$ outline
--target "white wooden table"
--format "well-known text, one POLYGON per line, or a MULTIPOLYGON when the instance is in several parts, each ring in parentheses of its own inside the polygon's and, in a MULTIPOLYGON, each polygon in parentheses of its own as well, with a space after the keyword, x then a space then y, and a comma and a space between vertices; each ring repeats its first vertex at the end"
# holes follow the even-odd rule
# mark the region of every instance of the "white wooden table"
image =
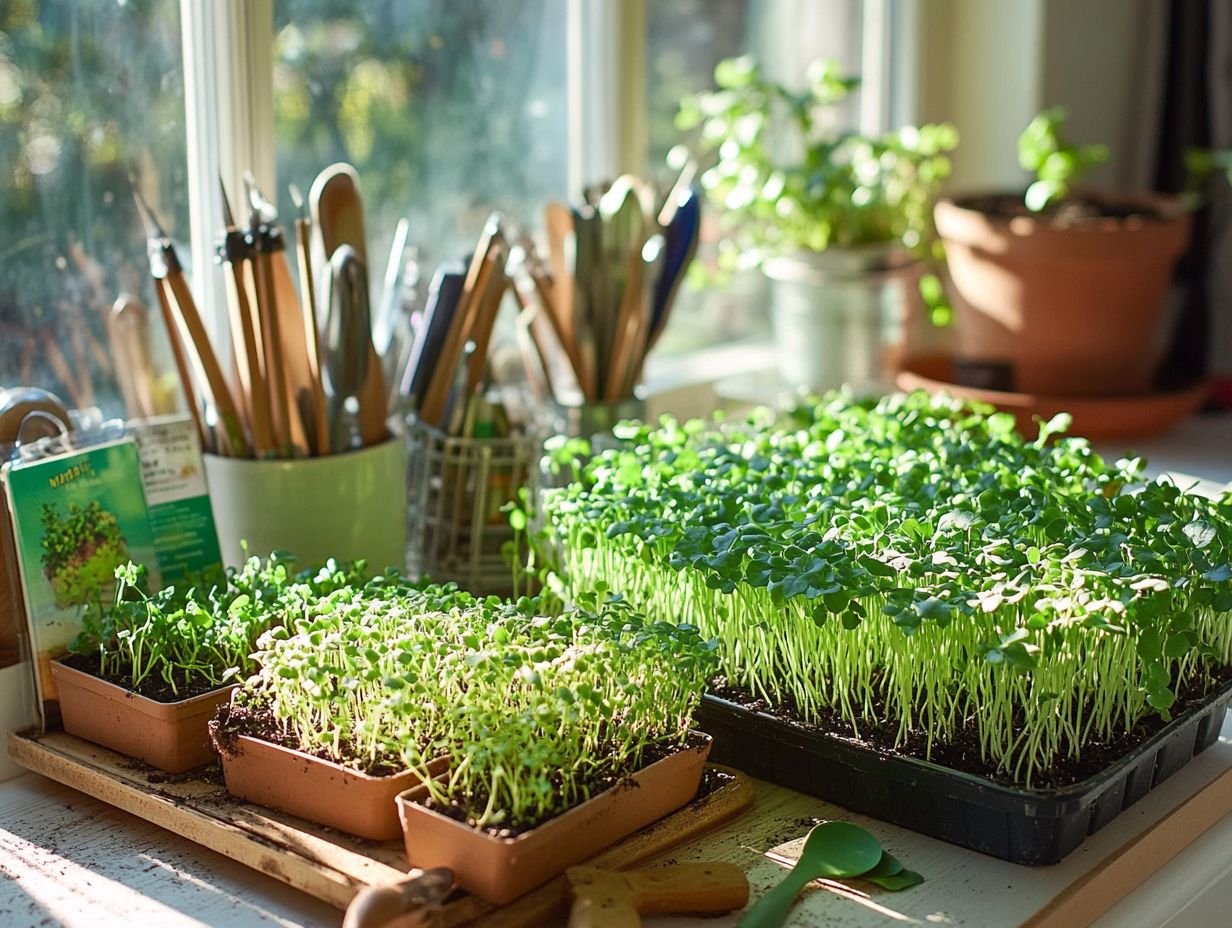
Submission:
MULTIPOLYGON (((339 913, 262 875, 141 820, 44 779, 27 774, 0 783, 0 927, 48 926, 194 928, 201 926, 338 926, 339 913)), ((1216 928, 1232 925, 1232 819, 1217 823, 1095 923, 1098 928, 1216 928)), ((715 836, 713 849, 747 864, 756 896, 777 877, 776 865, 764 857, 765 851, 808 830, 798 819, 826 808, 818 801, 766 786, 754 811, 715 836)), ((1153 470, 1192 474, 1218 486, 1232 483, 1232 415, 1193 419, 1165 438, 1140 444, 1133 450, 1152 459, 1153 470)), ((1011 889, 989 881, 1004 874, 1003 865, 974 853, 962 852, 963 863, 943 878, 961 886, 986 885, 989 918, 981 928, 999 928, 997 896, 1011 889)), ((851 910, 831 906, 817 893, 787 923, 796 927, 850 924, 851 910)), ((942 910, 915 918, 888 910, 875 923, 889 925, 954 925, 942 910)), ((0 725, 6 727, 19 697, 12 675, 0 671, 0 725)), ((735 919, 709 920, 648 919, 653 928, 732 925, 735 919)))

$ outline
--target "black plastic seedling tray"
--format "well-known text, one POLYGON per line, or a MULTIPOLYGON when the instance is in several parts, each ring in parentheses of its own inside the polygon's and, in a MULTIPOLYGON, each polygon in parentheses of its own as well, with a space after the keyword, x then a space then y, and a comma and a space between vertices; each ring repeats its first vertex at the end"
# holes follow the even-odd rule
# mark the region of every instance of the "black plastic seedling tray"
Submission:
POLYGON ((710 761, 738 768, 753 776, 829 801, 850 811, 861 813, 1011 862, 1033 865, 1057 863, 1119 814, 1217 740, 1232 694, 1231 681, 1204 703, 1177 716, 1160 731, 1101 772, 1079 783, 1057 789, 1018 789, 912 757, 884 753, 794 724, 707 694, 698 710, 697 727, 715 738, 710 761))

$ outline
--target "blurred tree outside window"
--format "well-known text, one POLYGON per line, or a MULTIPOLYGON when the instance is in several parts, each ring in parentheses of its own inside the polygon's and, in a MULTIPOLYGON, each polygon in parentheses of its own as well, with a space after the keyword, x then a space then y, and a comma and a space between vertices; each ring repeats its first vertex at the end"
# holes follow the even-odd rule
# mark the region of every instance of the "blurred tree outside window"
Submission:
MULTIPOLYGON (((466 256, 490 211, 500 209, 533 230, 540 227, 544 202, 577 195, 568 189, 568 0, 274 0, 274 141, 280 210, 287 221, 295 214, 286 185, 308 189, 319 170, 336 161, 351 161, 362 179, 372 282, 381 280, 396 221, 406 216, 425 277, 444 259, 466 256)), ((121 291, 139 296, 148 309, 156 355, 166 356, 165 335, 153 295, 128 180, 131 171, 171 234, 187 234, 189 183, 213 181, 188 178, 178 0, 0 0, 0 385, 32 384, 50 387, 71 405, 99 405, 109 414, 121 414, 105 321, 121 291)), ((798 80, 814 57, 838 57, 853 71, 859 70, 861 0, 646 0, 647 175, 671 182, 664 157, 683 138, 673 124, 679 97, 712 86, 714 65, 725 56, 750 53, 767 62, 777 79, 798 80)), ((767 337, 768 311, 760 277, 750 276, 713 291, 683 290, 658 353, 677 354, 732 340, 767 337)), ((699 255, 704 261, 714 230, 707 222, 699 255)))
POLYGON ((178 0, 0 0, 0 386, 35 385, 51 389, 72 407, 98 406, 111 415, 122 413, 106 326, 113 303, 123 291, 138 297, 148 309, 156 350, 166 350, 128 176, 132 173, 170 231, 189 228, 183 82, 178 0))
POLYGON ((360 4, 343 0, 277 0, 275 10, 275 146, 280 187, 292 182, 306 190, 319 170, 339 160, 356 166, 363 190, 372 280, 382 274, 398 218, 409 217, 411 244, 418 249, 427 275, 442 259, 465 257, 475 243, 489 213, 496 208, 527 225, 536 225, 545 201, 565 198, 568 156, 566 56, 566 0, 369 0, 360 4))

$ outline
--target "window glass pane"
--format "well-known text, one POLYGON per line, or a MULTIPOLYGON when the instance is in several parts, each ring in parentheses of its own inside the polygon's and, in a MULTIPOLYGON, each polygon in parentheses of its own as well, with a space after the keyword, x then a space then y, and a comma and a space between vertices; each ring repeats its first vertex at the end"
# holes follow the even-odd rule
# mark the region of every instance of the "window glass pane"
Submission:
POLYGON ((348 161, 358 169, 364 198, 371 278, 380 278, 398 218, 409 216, 411 244, 419 249, 427 269, 474 246, 488 213, 495 207, 536 226, 545 200, 565 196, 567 165, 565 0, 387 0, 357 4, 335 0, 278 0, 276 7, 276 151, 282 208, 290 210, 284 187, 290 181, 306 190, 320 169, 336 161, 348 161))
MULTIPOLYGON (((157 356, 165 353, 165 337, 149 278, 144 241, 130 191, 130 171, 170 232, 188 230, 183 88, 177 0, 8 0, 0 4, 0 386, 35 385, 51 389, 72 406, 98 405, 108 414, 122 413, 106 323, 121 292, 137 295, 147 308, 157 356)), ((164 389, 175 391, 174 375, 161 381, 164 389)))
MULTIPOLYGON (((662 176, 665 153, 685 139, 672 123, 681 96, 713 88, 714 67, 722 58, 744 54, 755 56, 768 77, 798 87, 803 81, 808 64, 819 58, 837 58, 849 73, 860 72, 862 25, 862 0, 657 0, 647 3, 646 41, 648 158, 647 171, 662 176)), ((769 300, 761 274, 736 275, 728 284, 699 291, 686 284, 678 293, 671 320, 656 350, 661 355, 677 354, 741 338, 769 338, 769 300)), ((702 261, 711 253, 717 232, 712 211, 706 211, 699 254, 702 261)), ((848 125, 857 124, 857 99, 852 97, 836 113, 836 121, 848 125)))

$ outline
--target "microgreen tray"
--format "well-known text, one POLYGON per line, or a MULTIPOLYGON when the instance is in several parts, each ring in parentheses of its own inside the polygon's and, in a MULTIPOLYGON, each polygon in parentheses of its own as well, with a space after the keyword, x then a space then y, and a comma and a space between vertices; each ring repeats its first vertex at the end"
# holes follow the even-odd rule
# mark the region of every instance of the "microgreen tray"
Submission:
POLYGON ((1115 817, 1217 740, 1232 694, 1230 681, 1203 703, 1180 714, 1157 733, 1099 773, 1076 784, 1054 789, 1021 789, 997 784, 983 777, 908 756, 885 753, 803 727, 708 694, 697 712, 697 727, 715 738, 711 761, 736 767, 755 777, 832 802, 848 810, 864 814, 1014 863, 1037 865, 1057 863, 1115 817))

